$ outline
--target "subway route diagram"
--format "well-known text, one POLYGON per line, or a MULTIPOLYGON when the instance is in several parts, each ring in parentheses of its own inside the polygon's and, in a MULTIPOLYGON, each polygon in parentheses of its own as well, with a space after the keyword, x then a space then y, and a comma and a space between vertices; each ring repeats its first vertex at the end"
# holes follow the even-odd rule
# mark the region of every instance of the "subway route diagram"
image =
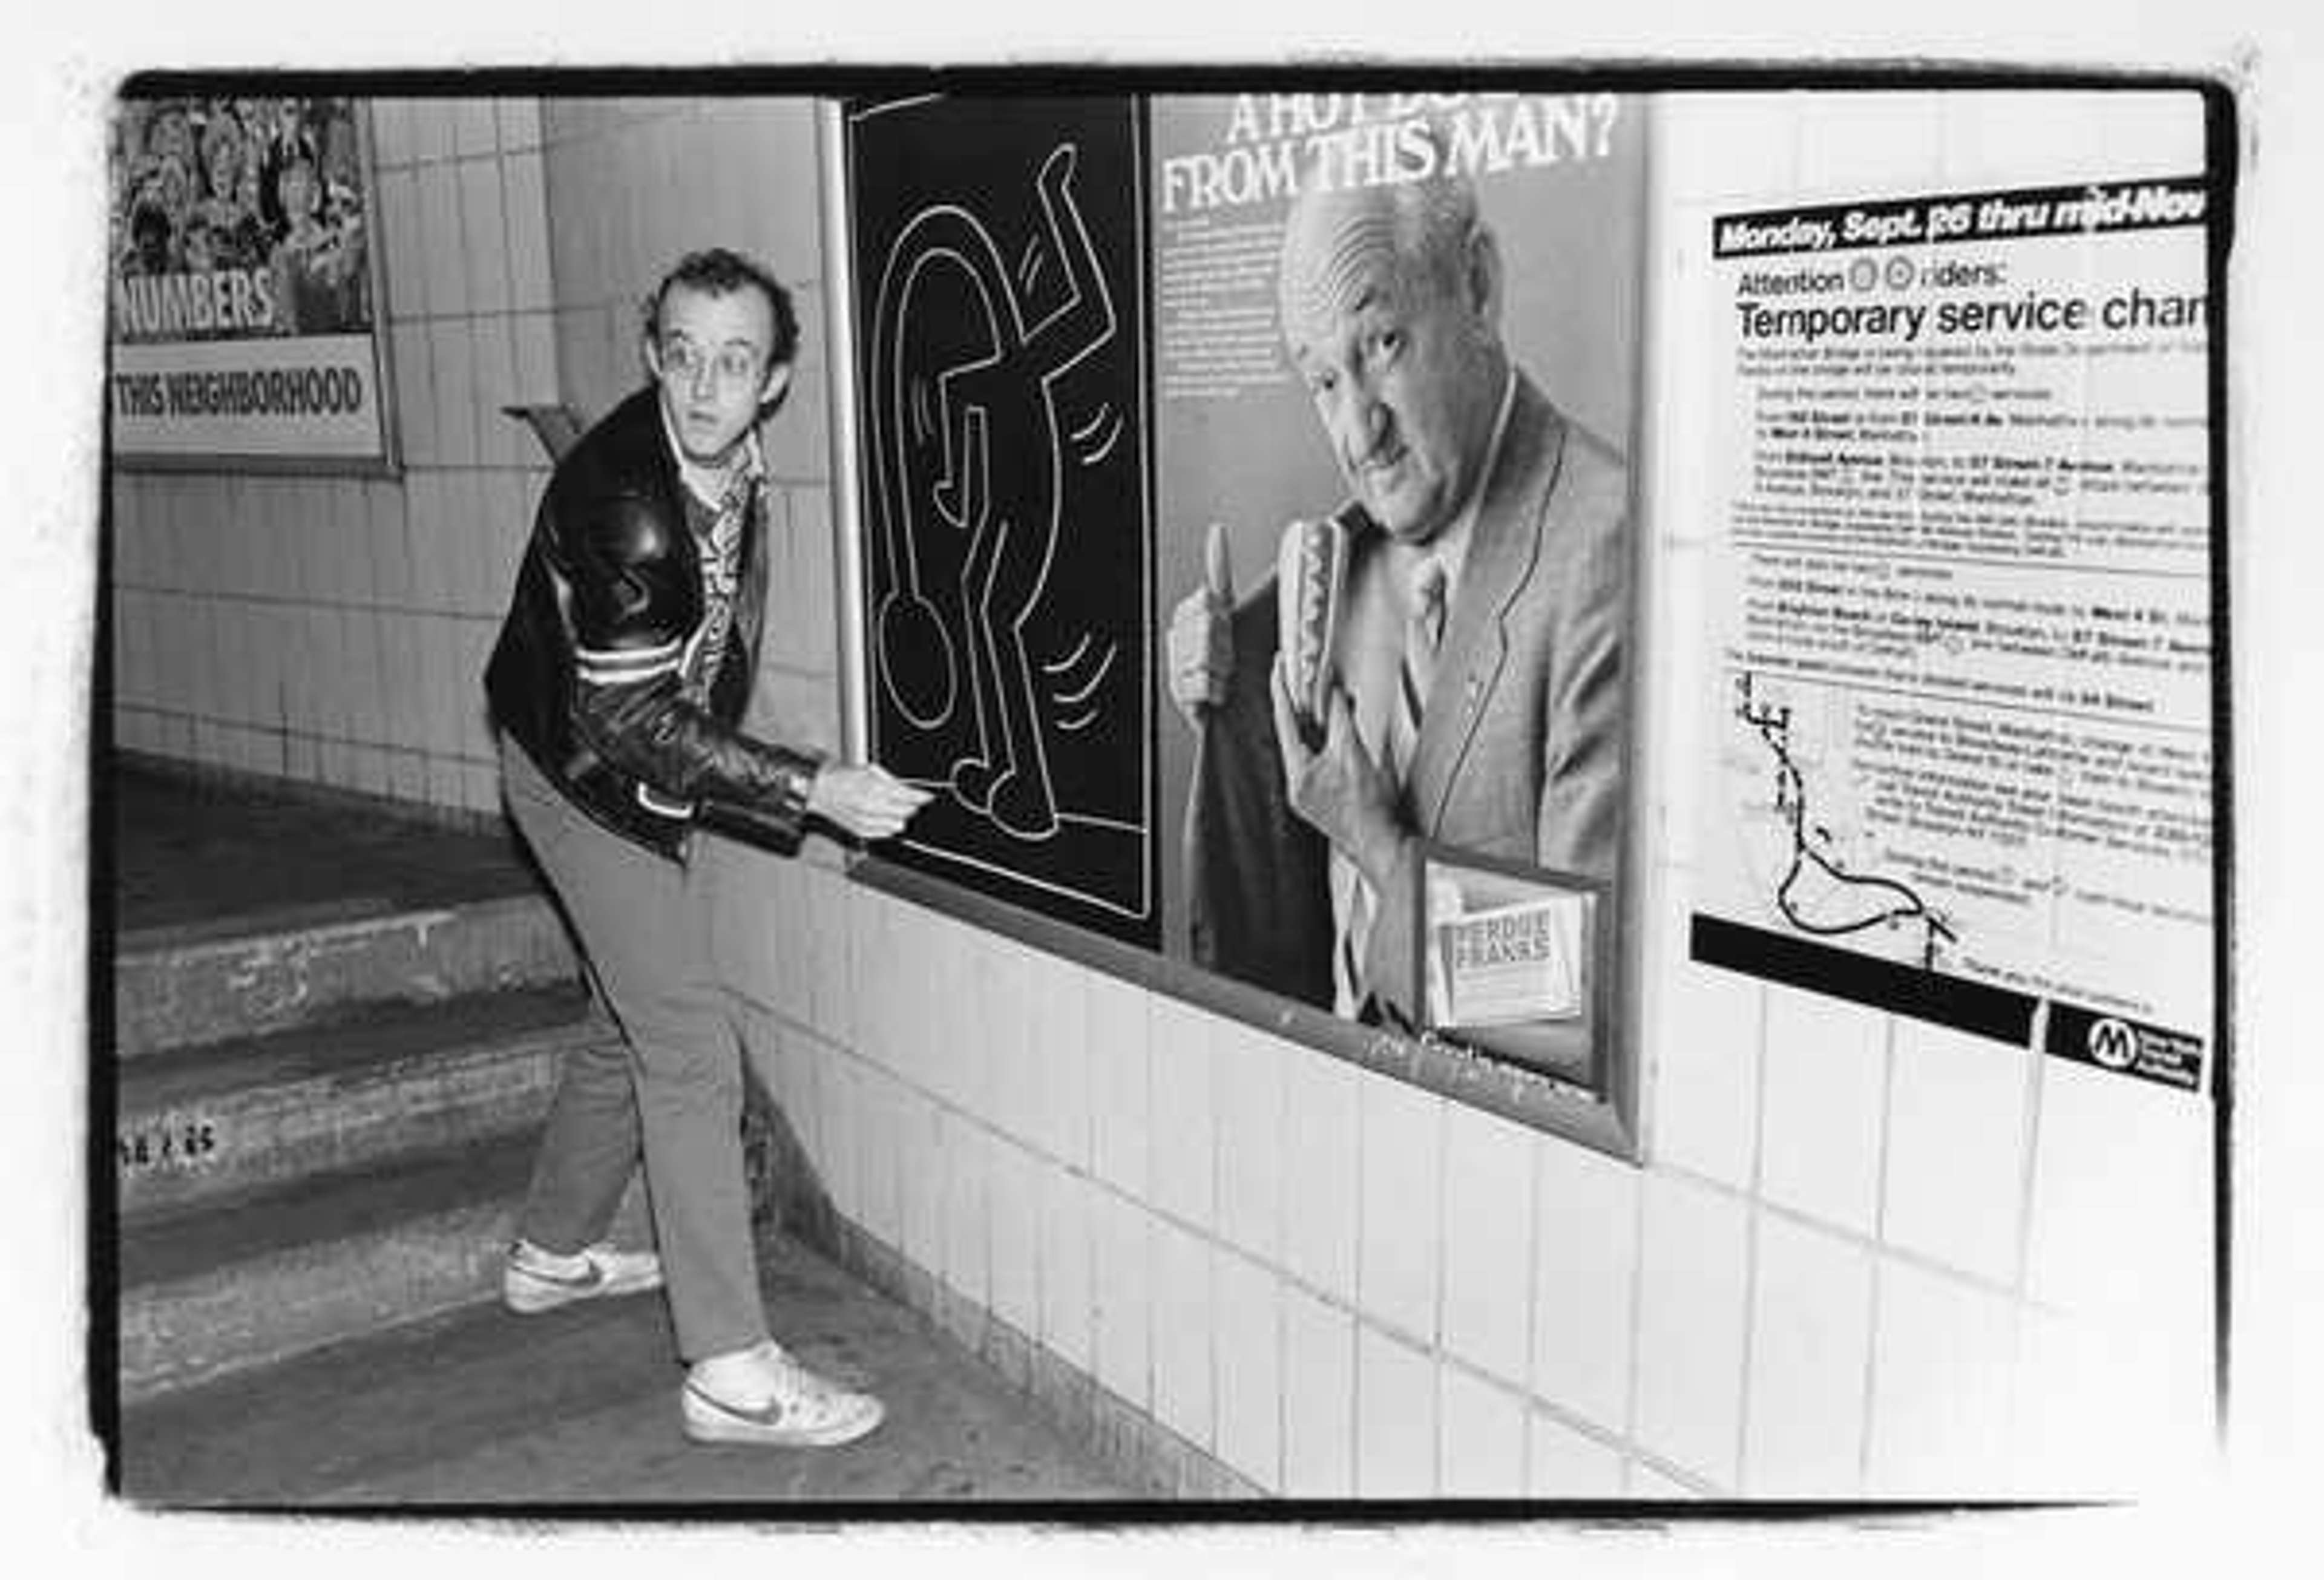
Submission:
POLYGON ((1748 669, 1735 677, 1732 717, 1754 735, 1766 754, 1771 785, 1762 813, 1780 831, 1775 865, 1781 868, 1767 892, 1777 913, 1794 929, 1816 938, 1837 939, 1877 932, 1913 939, 1913 955, 1924 969, 1936 969, 1943 947, 1958 942, 1954 928, 1910 885, 1891 876, 1851 870, 1829 826, 1811 813, 1809 784, 1792 749, 1794 707, 1790 702, 1761 698, 1755 675, 1748 669))

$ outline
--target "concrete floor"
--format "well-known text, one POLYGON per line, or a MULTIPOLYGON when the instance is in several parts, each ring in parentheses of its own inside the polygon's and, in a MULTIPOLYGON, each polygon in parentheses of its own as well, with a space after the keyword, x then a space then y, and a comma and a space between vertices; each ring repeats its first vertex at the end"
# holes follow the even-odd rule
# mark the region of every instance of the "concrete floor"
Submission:
POLYGON ((773 1330, 809 1363, 882 1396, 890 1416, 873 1435, 837 1449, 787 1450, 695 1446, 681 1435, 666 1307, 652 1294, 579 1305, 527 1318, 488 1306, 424 1322, 245 1376, 180 1392, 133 1410, 124 1421, 121 1489, 133 1501, 158 1505, 611 1511, 752 1503, 873 1507, 1086 1502, 1131 1497, 999 1378, 904 1310, 793 1242, 776 1237, 763 1250, 764 1287, 773 1330))
POLYGON ((119 933, 200 933, 255 915, 310 917, 316 923, 524 893, 535 884, 529 863, 509 836, 460 831, 366 805, 235 785, 200 784, 141 767, 118 768, 107 780, 100 829, 114 899, 113 920, 119 933))

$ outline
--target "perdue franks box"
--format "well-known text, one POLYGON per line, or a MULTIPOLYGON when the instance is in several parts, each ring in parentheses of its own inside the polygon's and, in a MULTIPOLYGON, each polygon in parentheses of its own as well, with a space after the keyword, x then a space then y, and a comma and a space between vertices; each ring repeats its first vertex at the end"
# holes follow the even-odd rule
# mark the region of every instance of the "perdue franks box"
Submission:
POLYGON ((1581 954, 1586 898, 1578 895, 1556 895, 1447 916, 1432 923, 1433 995, 1443 1013, 1431 1017, 1444 1027, 1489 1026, 1576 1017, 1582 1010, 1581 954))

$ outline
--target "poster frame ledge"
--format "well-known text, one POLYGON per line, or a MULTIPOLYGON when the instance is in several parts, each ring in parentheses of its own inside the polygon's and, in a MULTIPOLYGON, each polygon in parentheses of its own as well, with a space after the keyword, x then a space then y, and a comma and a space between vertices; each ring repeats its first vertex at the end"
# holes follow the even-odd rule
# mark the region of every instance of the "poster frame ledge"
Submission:
POLYGON ((1600 1092, 1444 1040, 1357 1024, 1325 1009, 1002 902, 872 853, 857 851, 845 859, 848 880, 1068 961, 1440 1096, 1639 1167, 1645 1162, 1637 1128, 1625 1123, 1614 1091, 1600 1092))

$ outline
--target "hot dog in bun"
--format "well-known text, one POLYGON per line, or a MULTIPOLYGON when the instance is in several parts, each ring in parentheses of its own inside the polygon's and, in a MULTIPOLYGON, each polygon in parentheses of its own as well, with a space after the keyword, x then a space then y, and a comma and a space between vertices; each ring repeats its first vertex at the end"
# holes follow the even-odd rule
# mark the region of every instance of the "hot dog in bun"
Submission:
POLYGON ((1285 529, 1278 549, 1277 572, 1278 643, 1292 702, 1311 723, 1325 720, 1333 670, 1333 658, 1346 568, 1348 537, 1346 528, 1336 518, 1319 520, 1293 520, 1285 529))

